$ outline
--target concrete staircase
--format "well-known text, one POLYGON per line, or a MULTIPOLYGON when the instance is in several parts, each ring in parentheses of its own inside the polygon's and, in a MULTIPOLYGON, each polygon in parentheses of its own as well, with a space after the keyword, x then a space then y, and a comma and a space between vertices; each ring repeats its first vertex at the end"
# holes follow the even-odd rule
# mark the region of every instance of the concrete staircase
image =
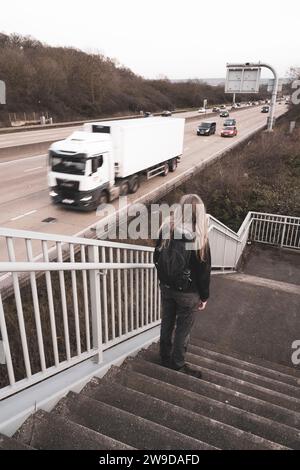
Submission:
POLYGON ((148 349, 140 352, 136 357, 127 359, 121 367, 112 367, 103 379, 93 378, 79 394, 71 392, 61 400, 51 412, 38 411, 28 419, 11 439, 0 435, 0 449, 134 449, 198 449, 300 449, 300 374, 293 369, 256 358, 252 360, 239 353, 229 352, 218 346, 193 338, 188 350, 187 361, 202 372, 202 379, 195 378, 184 373, 165 368, 159 364, 158 345, 154 344, 148 349))

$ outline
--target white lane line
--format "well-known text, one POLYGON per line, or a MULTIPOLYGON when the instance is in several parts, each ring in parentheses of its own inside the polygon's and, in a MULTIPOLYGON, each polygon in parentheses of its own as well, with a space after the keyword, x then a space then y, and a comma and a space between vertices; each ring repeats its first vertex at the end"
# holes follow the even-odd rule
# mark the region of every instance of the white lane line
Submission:
POLYGON ((3 162, 0 163, 0 166, 5 165, 9 166, 9 165, 21 163, 20 162, 28 161, 40 158, 45 157, 48 155, 46 154, 42 154, 40 155, 30 157, 26 157, 19 159, 3 162))
POLYGON ((28 215, 30 215, 36 212, 37 212, 37 210, 33 210, 31 211, 26 213, 10 219, 10 221, 15 221, 20 219, 28 215))
POLYGON ((41 166, 33 168, 25 170, 24 169, 24 173, 27 173, 36 171, 36 170, 44 168, 43 166, 41 166))

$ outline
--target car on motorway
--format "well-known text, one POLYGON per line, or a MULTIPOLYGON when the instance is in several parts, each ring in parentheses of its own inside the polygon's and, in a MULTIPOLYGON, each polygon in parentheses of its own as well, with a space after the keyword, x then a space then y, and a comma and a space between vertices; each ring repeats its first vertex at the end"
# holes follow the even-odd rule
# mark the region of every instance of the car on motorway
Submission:
POLYGON ((267 105, 266 105, 262 107, 261 110, 262 113, 269 113, 270 107, 267 105))
POLYGON ((229 118, 225 120, 223 124, 223 127, 232 126, 236 126, 236 119, 230 118, 229 118))
POLYGON ((161 114, 162 117, 168 117, 172 116, 172 112, 168 110, 164 110, 161 114))
POLYGON ((218 107, 213 107, 212 110, 213 113, 216 113, 220 111, 220 108, 218 107))
POLYGON ((236 126, 225 126, 221 131, 221 137, 233 137, 237 135, 237 130, 236 126))
POLYGON ((225 110, 226 109, 226 105, 224 104, 219 106, 221 107, 220 108, 221 110, 225 110))
POLYGON ((227 117, 225 118, 229 117, 229 112, 226 110, 221 110, 219 114, 219 116, 224 118, 227 117))
POLYGON ((200 124, 197 129, 197 135, 199 136, 203 135, 207 136, 213 134, 215 134, 216 130, 216 122, 210 121, 205 121, 200 124))
POLYGON ((144 111, 144 117, 151 117, 154 115, 150 112, 146 111, 145 113, 144 111))
POLYGON ((200 114, 205 114, 206 112, 206 108, 203 107, 197 110, 199 111, 196 111, 200 114))
POLYGON ((237 102, 239 103, 236 103, 237 108, 238 107, 241 107, 241 103, 237 102))

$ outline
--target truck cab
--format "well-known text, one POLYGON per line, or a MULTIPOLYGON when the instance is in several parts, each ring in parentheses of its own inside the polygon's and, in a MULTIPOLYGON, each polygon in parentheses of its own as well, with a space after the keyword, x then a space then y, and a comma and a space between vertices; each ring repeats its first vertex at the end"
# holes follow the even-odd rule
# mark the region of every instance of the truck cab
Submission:
POLYGON ((57 203, 68 206, 85 209, 95 207, 99 204, 108 200, 109 189, 114 183, 114 165, 111 156, 111 142, 109 138, 106 134, 93 134, 85 132, 74 132, 69 138, 52 144, 49 150, 49 163, 48 182, 50 189, 50 196, 53 203, 57 203))

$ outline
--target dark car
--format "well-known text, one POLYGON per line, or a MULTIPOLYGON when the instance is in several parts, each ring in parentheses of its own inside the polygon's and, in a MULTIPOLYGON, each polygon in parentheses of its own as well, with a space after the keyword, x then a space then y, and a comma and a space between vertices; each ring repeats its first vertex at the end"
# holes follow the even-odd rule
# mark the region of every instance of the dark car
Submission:
POLYGON ((224 127, 229 126, 236 126, 236 119, 230 118, 229 118, 225 120, 223 124, 224 127))
POLYGON ((168 117, 172 116, 172 112, 168 110, 164 110, 161 114, 162 117, 168 117))
POLYGON ((262 113, 269 113, 269 108, 270 110, 269 106, 263 106, 261 110, 262 113))
POLYGON ((219 112, 220 110, 220 108, 218 107, 213 107, 212 110, 213 113, 219 112))
POLYGON ((222 137, 233 137, 237 135, 237 128, 234 126, 227 126, 222 129, 221 134, 222 137))
POLYGON ((198 136, 203 135, 208 135, 215 134, 216 130, 216 122, 205 121, 200 124, 197 129, 197 134, 198 136))
POLYGON ((221 110, 219 116, 222 117, 229 117, 229 112, 227 110, 223 110, 222 112, 221 110))

